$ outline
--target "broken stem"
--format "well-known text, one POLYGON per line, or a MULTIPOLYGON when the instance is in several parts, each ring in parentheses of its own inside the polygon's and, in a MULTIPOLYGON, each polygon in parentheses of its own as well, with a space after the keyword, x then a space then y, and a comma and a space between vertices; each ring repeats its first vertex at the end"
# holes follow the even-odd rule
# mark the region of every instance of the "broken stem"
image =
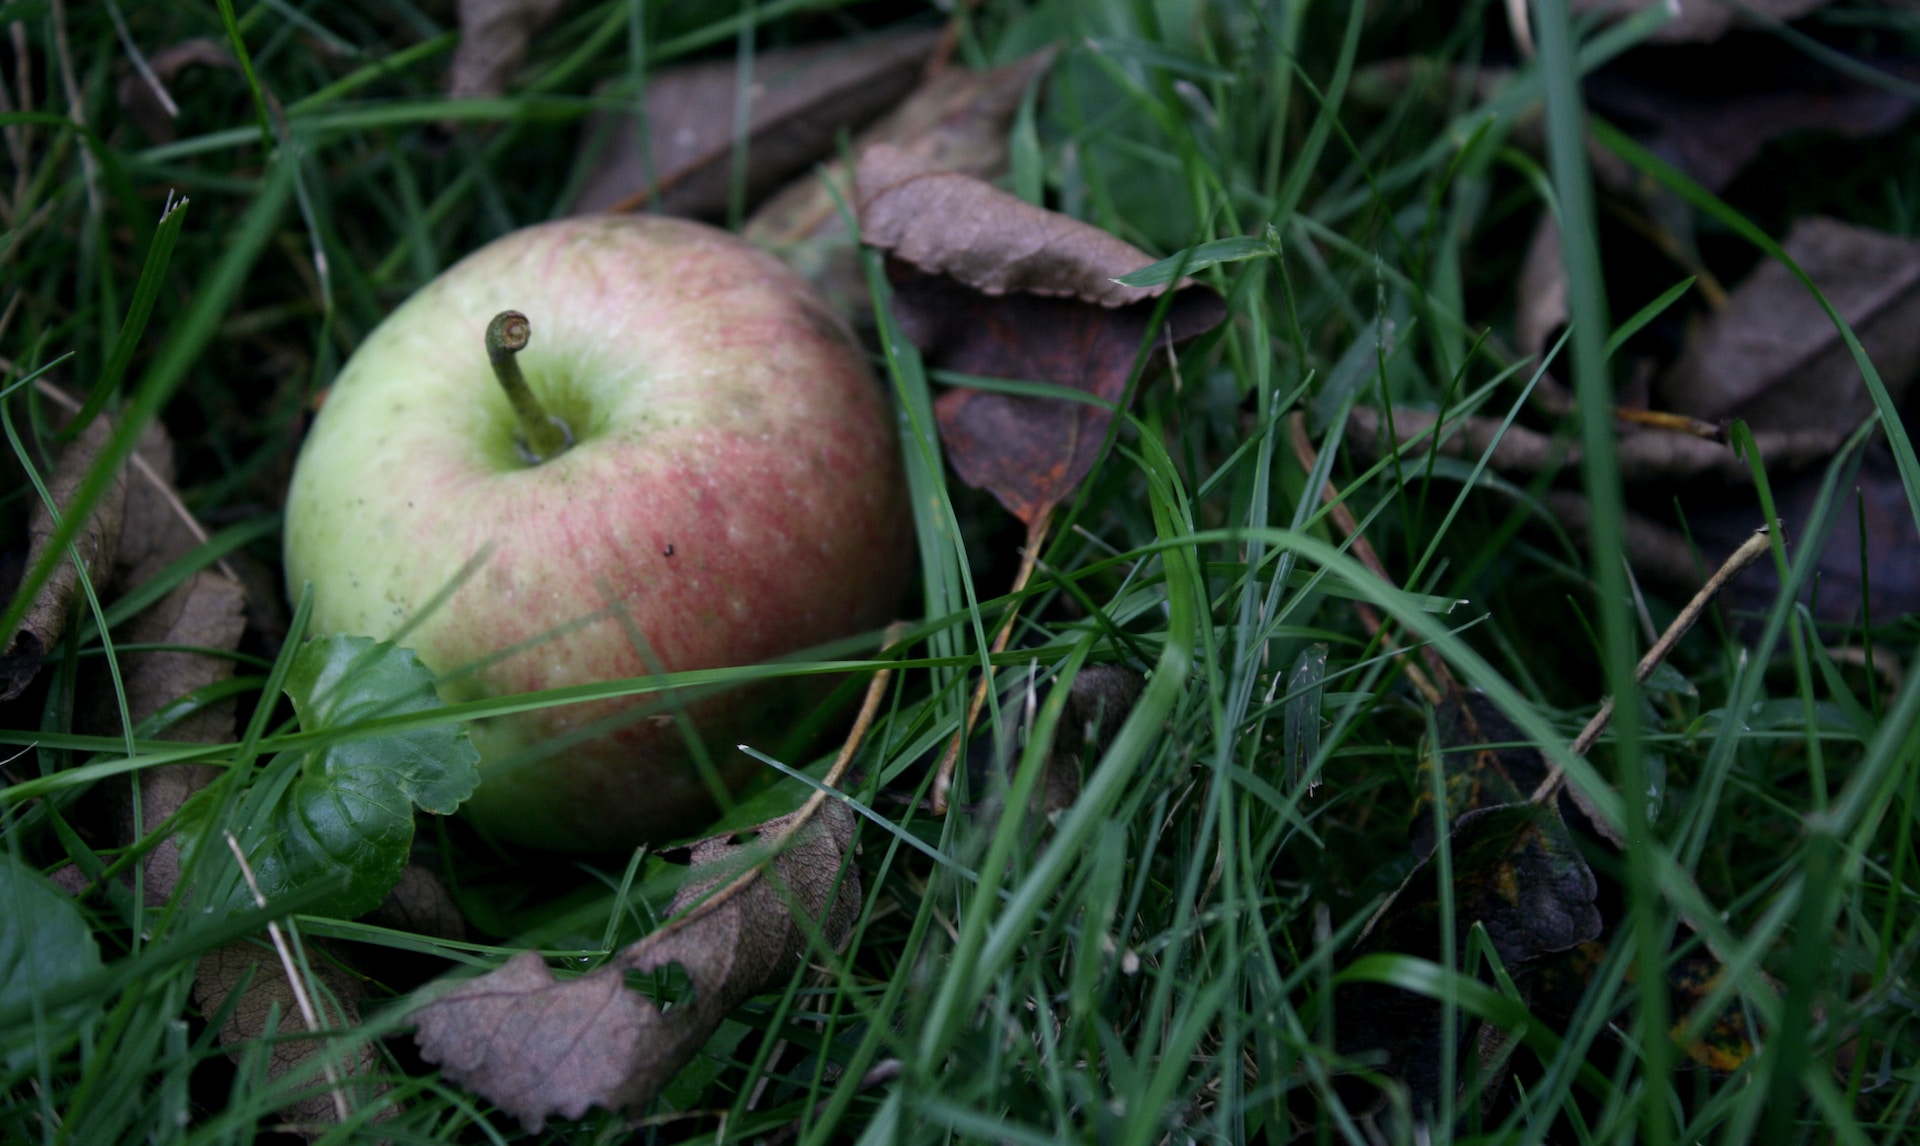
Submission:
MULTIPOLYGON (((1769 529, 1763 526, 1736 550, 1687 604, 1637 663, 1634 673, 1635 683, 1643 683, 1693 626, 1719 593, 1746 569, 1768 552, 1771 542, 1769 529)), ((1609 724, 1615 708, 1615 697, 1608 696, 1570 747, 1573 755, 1585 757, 1609 724)), ((1551 798, 1565 783, 1564 772, 1555 765, 1529 798, 1538 804, 1551 798)))
POLYGON ((530 341, 530 322, 522 312, 507 310, 496 315, 487 328, 485 342, 490 364, 520 423, 526 453, 533 464, 543 462, 563 452, 572 442, 571 431, 562 420, 548 413, 533 394, 518 364, 516 356, 530 341))
MULTIPOLYGON (((931 792, 931 808, 934 815, 945 816, 949 806, 949 794, 963 748, 975 725, 982 709, 991 683, 992 672, 989 664, 974 692, 963 724, 950 744, 937 769, 931 792)), ((1041 512, 1029 524, 1021 564, 1009 593, 1015 599, 1003 621, 990 648, 990 657, 1003 652, 1009 642, 1019 609, 1018 595, 1025 590, 1037 565, 1039 554, 1046 538, 1051 516, 1051 508, 1041 512)))

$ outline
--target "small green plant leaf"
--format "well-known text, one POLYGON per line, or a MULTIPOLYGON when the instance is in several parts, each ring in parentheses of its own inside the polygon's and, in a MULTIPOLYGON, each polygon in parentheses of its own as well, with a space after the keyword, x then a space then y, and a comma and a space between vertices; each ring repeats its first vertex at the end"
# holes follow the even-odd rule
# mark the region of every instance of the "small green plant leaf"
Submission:
MULTIPOLYGON (((88 924, 72 900, 41 875, 8 854, 0 853, 0 1013, 11 1013, 53 990, 101 969, 100 952, 88 924)), ((17 1059, 31 1062, 35 1054, 36 1024, 22 1023, 5 1030, 0 1039, 0 1056, 12 1070, 17 1059)), ((88 1008, 81 1003, 47 1013, 42 1031, 52 1041, 73 1033, 88 1008)))
MULTIPOLYGON (((274 803, 262 831, 250 833, 249 862, 267 899, 329 879, 344 879, 344 889, 312 910, 349 919, 376 907, 400 879, 414 835, 413 807, 439 814, 451 814, 479 785, 478 756, 462 726, 448 725, 407 730, 386 736, 333 740, 296 754, 296 763, 283 754, 267 770, 292 763, 298 774, 274 803)), ((342 731, 372 719, 429 711, 441 707, 433 673, 410 650, 362 637, 332 636, 310 640, 294 657, 284 684, 304 732, 342 731)))

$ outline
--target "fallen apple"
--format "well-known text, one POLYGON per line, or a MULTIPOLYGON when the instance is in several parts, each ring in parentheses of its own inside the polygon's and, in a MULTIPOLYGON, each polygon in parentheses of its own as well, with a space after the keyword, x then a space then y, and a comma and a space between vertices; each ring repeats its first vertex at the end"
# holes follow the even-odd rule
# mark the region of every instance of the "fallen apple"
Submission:
MULTIPOLYGON (((912 556, 908 513, 889 404, 842 323, 799 276, 737 237, 688 221, 639 216, 573 219, 527 228, 482 248, 420 290, 369 336, 339 375, 302 450, 286 504, 286 572, 293 595, 312 585, 311 631, 400 638, 439 674, 448 700, 509 695, 676 671, 752 664, 884 624, 898 602, 912 556)), ((603 850, 694 830, 712 810, 715 782, 737 783, 749 763, 732 746, 773 743, 818 695, 818 682, 787 677, 697 698, 674 710, 621 698, 550 706, 476 722, 483 782, 466 809, 486 830, 513 842, 571 850, 603 850), (710 743, 712 767, 702 767, 687 721, 710 743)))

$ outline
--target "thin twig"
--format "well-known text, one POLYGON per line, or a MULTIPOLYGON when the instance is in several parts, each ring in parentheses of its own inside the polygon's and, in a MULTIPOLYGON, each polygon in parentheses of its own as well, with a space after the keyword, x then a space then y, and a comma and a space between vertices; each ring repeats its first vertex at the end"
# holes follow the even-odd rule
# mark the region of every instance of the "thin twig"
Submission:
MULTIPOLYGON (((932 814, 945 816, 949 806, 949 794, 965 742, 970 737, 985 702, 992 678, 991 666, 983 674, 971 700, 963 724, 950 744, 937 769, 931 792, 932 814)), ((990 647, 990 656, 996 656, 1004 651, 1010 640, 1019 609, 1018 595, 1025 590, 1036 567, 1052 516, 1049 509, 1040 513, 1029 525, 1021 563, 1009 595, 1015 597, 990 647)))
MULTIPOLYGON (((1421 645, 1420 655, 1427 665, 1428 673, 1412 662, 1386 629, 1378 614, 1369 603, 1355 600, 1352 605, 1371 638, 1376 636, 1399 664, 1411 684, 1433 705, 1439 706, 1447 694, 1436 680, 1455 690, 1458 686, 1432 646, 1421 645)), ((1321 499, 1328 507, 1331 520, 1351 545, 1353 554, 1369 571, 1389 585, 1397 584, 1387 573, 1377 554, 1360 530, 1357 522, 1330 481, 1325 481, 1321 491, 1321 499)), ((1306 432, 1304 414, 1296 410, 1289 418, 1289 434, 1292 450, 1307 474, 1311 475, 1318 463, 1318 455, 1306 432)))
MULTIPOLYGON (((1634 681, 1643 683, 1699 619, 1722 590, 1771 548, 1770 531, 1763 526, 1737 549, 1680 612, 1635 666, 1634 681)), ((1571 745, 1572 755, 1585 757, 1609 724, 1615 709, 1615 697, 1609 696, 1571 745)), ((1533 803, 1540 803, 1551 798, 1565 782, 1563 771, 1556 764, 1529 797, 1533 803)))
MULTIPOLYGON (((762 876, 773 861, 811 820, 843 776, 875 718, 893 672, 890 666, 876 671, 870 682, 857 718, 821 785, 791 817, 778 836, 768 839, 764 857, 676 919, 651 933, 628 951, 627 963, 638 963, 643 952, 655 944, 685 928, 739 894, 762 876)), ((896 623, 887 630, 882 647, 883 654, 896 643, 906 626, 896 623)))
MULTIPOLYGON (((277 921, 269 921, 267 927, 308 1032, 317 1034, 321 1027, 315 1008, 299 974, 287 940, 277 921)), ((323 1053, 321 1065, 328 1083, 338 1121, 344 1123, 350 1119, 351 1110, 339 1077, 331 1061, 323 1053)), ((233 832, 227 831, 223 833, 257 905, 264 909, 269 905, 233 832)))

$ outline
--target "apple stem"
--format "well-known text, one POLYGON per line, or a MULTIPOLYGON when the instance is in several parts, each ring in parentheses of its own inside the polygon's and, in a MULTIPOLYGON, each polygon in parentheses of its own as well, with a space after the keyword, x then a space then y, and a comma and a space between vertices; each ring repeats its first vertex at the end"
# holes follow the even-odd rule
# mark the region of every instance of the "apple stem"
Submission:
POLYGON ((519 444, 530 463, 537 464, 558 455, 572 444, 572 432, 563 420, 547 413, 533 394, 517 362, 516 355, 530 341, 530 322, 524 314, 509 309, 495 316, 487 328, 486 345, 491 366, 521 425, 523 439, 519 444))

